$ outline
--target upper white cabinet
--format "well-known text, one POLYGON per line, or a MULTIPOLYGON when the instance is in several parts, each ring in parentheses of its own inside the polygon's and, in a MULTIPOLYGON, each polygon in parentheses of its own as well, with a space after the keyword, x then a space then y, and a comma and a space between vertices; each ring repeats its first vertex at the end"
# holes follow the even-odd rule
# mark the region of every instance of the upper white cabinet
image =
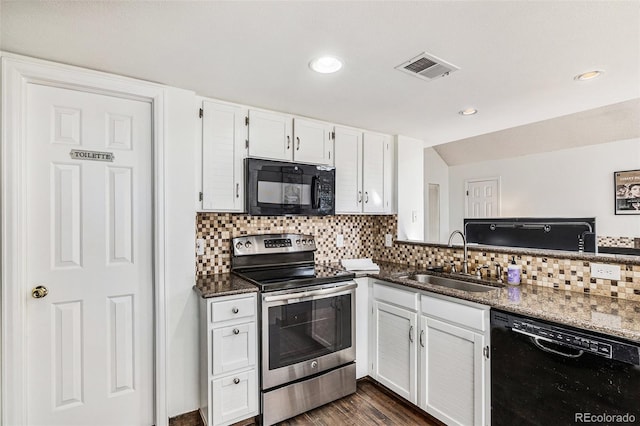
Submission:
POLYGON ((332 134, 333 126, 327 123, 306 119, 294 118, 294 138, 293 159, 298 162, 307 163, 333 165, 332 153, 333 151, 332 134))
POLYGON ((249 156, 270 159, 288 161, 292 159, 293 146, 292 123, 292 117, 288 115, 279 113, 256 110, 249 110, 248 115, 249 148, 248 151, 249 156))
POLYGON ((238 212, 244 211, 244 177, 243 162, 247 155, 246 145, 247 131, 245 120, 247 109, 237 105, 207 101, 203 101, 202 108, 202 187, 201 198, 203 210, 238 212))
POLYGON ((273 112, 257 110, 249 110, 247 118, 248 128, 248 154, 252 157, 286 161, 294 161, 304 163, 333 165, 333 144, 332 135, 333 125, 318 121, 300 118, 294 118, 289 115, 273 112))
POLYGON ((334 148, 335 156, 334 162, 336 169, 336 183, 335 192, 336 212, 343 213, 357 213, 362 212, 362 132, 357 130, 339 127, 336 127, 334 148))
POLYGON ((392 213, 395 209, 394 195, 395 145, 391 137, 386 135, 368 132, 363 132, 353 129, 336 127, 334 145, 336 173, 336 213, 392 213))

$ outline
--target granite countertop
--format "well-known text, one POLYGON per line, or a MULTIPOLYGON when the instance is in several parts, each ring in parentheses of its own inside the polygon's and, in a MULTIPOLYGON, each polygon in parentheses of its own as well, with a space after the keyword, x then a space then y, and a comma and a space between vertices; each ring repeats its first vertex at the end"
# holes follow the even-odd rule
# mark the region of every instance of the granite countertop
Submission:
POLYGON ((200 297, 205 298, 218 297, 244 293, 258 292, 258 287, 243 279, 231 273, 222 273, 218 274, 214 274, 201 276, 197 277, 195 286, 193 287, 200 297))
MULTIPOLYGON (((366 276, 379 279, 409 287, 471 301, 514 313, 619 337, 640 343, 640 303, 626 300, 586 294, 539 286, 524 284, 517 286, 504 286, 494 291, 486 292, 468 292, 430 284, 426 284, 398 277, 422 270, 412 266, 383 262, 377 262, 380 267, 380 273, 367 272, 366 276)), ((470 277, 455 276, 456 279, 485 284, 493 284, 470 277)), ((449 275, 429 271, 428 274, 449 277, 449 275)))

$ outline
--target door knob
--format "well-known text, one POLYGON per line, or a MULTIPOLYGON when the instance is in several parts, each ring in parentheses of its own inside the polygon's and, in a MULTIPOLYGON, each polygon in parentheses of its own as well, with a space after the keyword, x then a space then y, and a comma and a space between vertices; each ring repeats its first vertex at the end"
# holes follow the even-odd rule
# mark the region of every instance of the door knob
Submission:
POLYGON ((33 289, 32 290, 32 297, 37 299, 38 298, 42 298, 46 297, 48 293, 48 289, 46 287, 42 286, 38 286, 33 289))

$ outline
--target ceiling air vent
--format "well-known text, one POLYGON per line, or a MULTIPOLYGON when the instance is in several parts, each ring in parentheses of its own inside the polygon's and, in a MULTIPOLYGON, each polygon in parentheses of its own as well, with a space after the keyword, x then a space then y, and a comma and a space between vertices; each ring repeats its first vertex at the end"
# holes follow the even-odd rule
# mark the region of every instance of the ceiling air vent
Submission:
POLYGON ((396 69, 419 78, 429 81, 446 76, 453 72, 457 71, 459 68, 436 57, 423 52, 423 53, 411 59, 396 67, 396 69))

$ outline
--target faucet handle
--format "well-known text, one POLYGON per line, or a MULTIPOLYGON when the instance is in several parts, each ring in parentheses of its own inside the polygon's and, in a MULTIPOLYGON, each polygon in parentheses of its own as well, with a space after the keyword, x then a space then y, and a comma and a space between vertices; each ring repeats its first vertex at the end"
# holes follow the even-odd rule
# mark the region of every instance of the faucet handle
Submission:
POLYGON ((455 263, 456 262, 452 261, 450 263, 450 273, 452 273, 452 274, 457 272, 456 268, 455 263))
POLYGON ((479 266, 476 270, 476 274, 477 278, 482 279, 482 269, 487 269, 490 267, 487 265, 483 265, 485 266, 479 266))

